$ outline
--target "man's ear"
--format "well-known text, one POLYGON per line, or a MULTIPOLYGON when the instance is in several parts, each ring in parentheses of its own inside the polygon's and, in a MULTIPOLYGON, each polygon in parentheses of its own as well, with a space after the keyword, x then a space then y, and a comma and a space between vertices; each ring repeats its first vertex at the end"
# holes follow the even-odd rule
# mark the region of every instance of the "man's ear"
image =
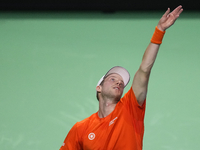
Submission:
POLYGON ((100 86, 96 86, 96 91, 99 92, 101 91, 101 86, 99 85, 100 86))

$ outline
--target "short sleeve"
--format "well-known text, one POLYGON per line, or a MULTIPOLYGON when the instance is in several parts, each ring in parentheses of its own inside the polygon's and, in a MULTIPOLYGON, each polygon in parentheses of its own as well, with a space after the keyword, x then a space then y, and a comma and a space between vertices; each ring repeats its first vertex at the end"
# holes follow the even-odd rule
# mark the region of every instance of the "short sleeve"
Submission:
POLYGON ((142 106, 139 105, 136 98, 134 93, 132 89, 132 86, 129 91, 125 94, 123 98, 121 98, 121 102, 125 105, 126 108, 129 112, 133 118, 139 121, 143 121, 144 119, 145 112, 146 102, 146 98, 142 106))
POLYGON ((61 150, 81 150, 81 148, 79 142, 77 130, 77 122, 71 129, 65 139, 63 144, 60 149, 61 150))

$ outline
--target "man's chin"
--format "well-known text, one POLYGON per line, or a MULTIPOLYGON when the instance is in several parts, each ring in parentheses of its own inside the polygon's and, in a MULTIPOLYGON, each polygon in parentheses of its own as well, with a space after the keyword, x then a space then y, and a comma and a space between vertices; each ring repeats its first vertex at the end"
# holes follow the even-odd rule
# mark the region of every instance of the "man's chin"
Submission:
POLYGON ((123 94, 120 94, 115 96, 115 101, 119 101, 121 99, 122 95, 123 94))

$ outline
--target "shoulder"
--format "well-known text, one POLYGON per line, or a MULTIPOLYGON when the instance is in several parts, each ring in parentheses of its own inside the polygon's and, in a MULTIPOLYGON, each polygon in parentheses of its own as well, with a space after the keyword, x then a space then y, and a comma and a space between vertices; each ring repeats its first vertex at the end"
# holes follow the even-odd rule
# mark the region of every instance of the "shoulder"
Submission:
POLYGON ((88 123, 89 125, 91 121, 95 120, 96 116, 96 113, 95 113, 90 116, 80 121, 75 124, 77 128, 83 128, 87 126, 88 126, 88 123))
MULTIPOLYGON (((134 105, 134 106, 142 108, 146 106, 145 105, 144 103, 141 107, 139 104, 136 97, 134 92, 132 88, 132 86, 128 91, 128 92, 124 94, 124 95, 121 99, 120 101, 125 104, 130 105, 134 105)), ((146 102, 146 99, 145 100, 146 102)))
POLYGON ((80 142, 82 138, 85 134, 88 129, 91 125, 92 124, 94 124, 91 122, 94 122, 96 115, 96 113, 95 113, 90 116, 78 122, 72 127, 73 133, 74 133, 76 134, 78 139, 79 139, 80 142))
POLYGON ((123 102, 129 100, 138 100, 136 98, 133 90, 132 87, 128 90, 128 92, 124 94, 124 95, 121 99, 120 101, 123 102))

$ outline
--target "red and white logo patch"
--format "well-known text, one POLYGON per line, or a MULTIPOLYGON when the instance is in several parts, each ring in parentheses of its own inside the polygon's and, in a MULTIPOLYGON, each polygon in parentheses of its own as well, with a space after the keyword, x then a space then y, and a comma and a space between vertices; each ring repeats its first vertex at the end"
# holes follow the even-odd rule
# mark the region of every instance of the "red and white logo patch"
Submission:
POLYGON ((94 133, 90 133, 88 136, 89 141, 90 140, 93 140, 95 138, 95 134, 94 133))

